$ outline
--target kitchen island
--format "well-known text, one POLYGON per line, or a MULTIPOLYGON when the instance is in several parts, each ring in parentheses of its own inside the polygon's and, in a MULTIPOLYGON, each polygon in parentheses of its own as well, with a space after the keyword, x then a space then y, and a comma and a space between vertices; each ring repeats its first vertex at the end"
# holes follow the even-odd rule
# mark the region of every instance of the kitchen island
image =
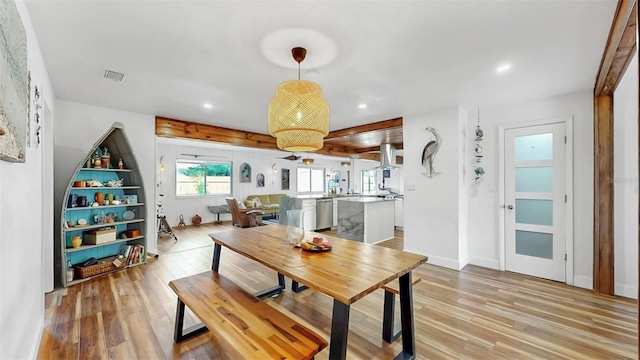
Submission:
POLYGON ((366 197, 351 197, 353 198, 338 199, 338 216, 337 233, 338 237, 371 244, 390 239, 394 237, 394 221, 395 201, 384 200, 380 198, 366 197))

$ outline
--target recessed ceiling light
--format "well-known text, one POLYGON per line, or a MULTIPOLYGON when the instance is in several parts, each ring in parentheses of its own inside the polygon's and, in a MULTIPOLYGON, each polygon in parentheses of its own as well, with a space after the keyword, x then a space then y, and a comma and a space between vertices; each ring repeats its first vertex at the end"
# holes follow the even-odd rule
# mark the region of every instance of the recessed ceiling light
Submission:
POLYGON ((499 73, 503 73, 507 71, 511 68, 511 65, 509 64, 505 64, 501 65, 496 68, 496 72, 499 73))
POLYGON ((360 104, 357 106, 361 109, 363 109, 367 108, 367 105, 366 104, 360 104))
POLYGON ((205 106, 203 107, 209 109, 213 108, 213 105, 209 103, 206 103, 202 106, 205 106))

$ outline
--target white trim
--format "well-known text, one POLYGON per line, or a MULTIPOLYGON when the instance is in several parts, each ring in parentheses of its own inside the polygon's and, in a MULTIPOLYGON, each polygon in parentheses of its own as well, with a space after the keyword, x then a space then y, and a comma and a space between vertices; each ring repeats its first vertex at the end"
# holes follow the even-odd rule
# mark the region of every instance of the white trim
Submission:
POLYGON ((505 182, 505 170, 504 172, 505 160, 504 156, 505 148, 505 130, 561 123, 565 123, 565 134, 566 138, 565 155, 565 190, 567 197, 565 208, 565 249, 567 255, 567 259, 565 265, 565 282, 570 285, 583 287, 591 289, 591 281, 588 286, 577 284, 578 280, 574 273, 574 207, 573 202, 574 196, 573 175, 574 171, 573 154, 573 116, 555 118, 530 121, 502 125, 498 127, 499 152, 498 177, 498 190, 499 200, 498 204, 499 236, 499 269, 504 271, 506 267, 506 257, 505 248, 506 244, 505 223, 505 216, 504 212, 505 204, 504 192, 505 182))
POLYGON ((634 299, 638 299, 638 287, 633 285, 625 284, 621 283, 617 283, 615 284, 614 295, 634 299))
POLYGON ((434 256, 432 255, 427 255, 428 257, 428 264, 434 265, 451 269, 460 271, 459 270, 461 269, 460 264, 460 262, 454 259, 434 256))
POLYGON ((506 254, 505 249, 506 245, 505 232, 505 197, 504 193, 505 183, 505 173, 504 169, 505 165, 505 132, 506 126, 499 126, 499 143, 498 154, 499 158, 498 175, 498 190, 499 200, 498 204, 499 236, 499 268, 502 272, 506 270, 506 254))
POLYGON ((565 206, 565 218, 566 222, 565 231, 566 235, 565 239, 566 259, 565 269, 566 279, 566 283, 570 285, 574 285, 574 188, 573 183, 574 173, 573 150, 573 116, 569 116, 565 121, 565 134, 566 138, 565 151, 565 190, 567 198, 565 206))
POLYGON ((574 282, 573 286, 582 288, 590 290, 593 290, 593 278, 590 276, 575 275, 574 278, 574 282))
POLYGON ((482 257, 470 257, 469 260, 469 264, 486 268, 494 269, 498 270, 500 266, 500 264, 498 260, 492 258, 482 257))
MULTIPOLYGON (((39 324, 36 329, 44 329, 40 331, 37 331, 36 341, 34 342, 32 347, 30 351, 29 359, 37 359, 37 357, 42 340, 42 336, 45 328, 44 315, 42 315, 39 320, 39 324)), ((41 312, 44 313, 44 311, 41 312)))

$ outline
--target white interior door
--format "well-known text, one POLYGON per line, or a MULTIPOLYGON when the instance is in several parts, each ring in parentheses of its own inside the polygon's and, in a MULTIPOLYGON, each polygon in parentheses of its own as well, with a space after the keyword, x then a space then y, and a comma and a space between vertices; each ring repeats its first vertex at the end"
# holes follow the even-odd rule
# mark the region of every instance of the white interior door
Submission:
POLYGON ((566 278, 565 198, 565 123, 554 124, 534 126, 505 130, 505 170, 505 266, 506 270, 548 279, 565 282, 566 278))

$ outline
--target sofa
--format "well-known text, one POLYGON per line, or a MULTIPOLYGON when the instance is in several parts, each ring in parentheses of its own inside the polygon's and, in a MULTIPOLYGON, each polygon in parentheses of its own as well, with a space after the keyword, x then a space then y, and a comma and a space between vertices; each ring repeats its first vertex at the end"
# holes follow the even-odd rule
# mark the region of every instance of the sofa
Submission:
POLYGON ((261 195, 249 195, 244 203, 247 209, 256 208, 260 208, 265 215, 270 214, 275 217, 279 211, 279 199, 287 194, 263 194, 261 195), (259 199, 260 205, 255 200, 256 198, 259 199))

